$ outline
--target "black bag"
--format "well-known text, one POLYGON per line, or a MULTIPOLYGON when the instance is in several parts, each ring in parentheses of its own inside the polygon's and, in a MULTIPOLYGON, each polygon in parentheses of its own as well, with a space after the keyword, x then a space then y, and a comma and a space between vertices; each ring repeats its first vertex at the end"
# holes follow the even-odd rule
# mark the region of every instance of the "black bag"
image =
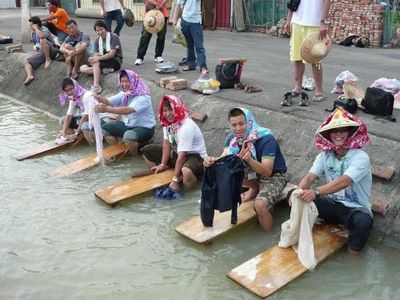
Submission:
POLYGON ((237 75, 239 67, 239 63, 237 62, 231 62, 227 63, 224 63, 216 65, 215 72, 216 78, 220 83, 220 88, 234 88, 234 85, 240 81, 237 75))
POLYGON ((396 118, 391 117, 393 111, 394 101, 394 97, 391 92, 387 92, 381 89, 372 87, 372 88, 368 87, 366 91, 365 97, 360 104, 366 109, 363 110, 367 113, 376 115, 384 118, 390 121, 395 122, 396 118))
POLYGON ((287 3, 287 7, 290 11, 294 12, 297 11, 298 8, 300 4, 301 0, 289 0, 287 3))
POLYGON ((351 98, 347 98, 343 96, 340 97, 334 101, 333 108, 331 109, 326 109, 326 111, 333 112, 337 107, 341 107, 347 111, 352 114, 356 113, 357 109, 357 102, 355 99, 351 98))

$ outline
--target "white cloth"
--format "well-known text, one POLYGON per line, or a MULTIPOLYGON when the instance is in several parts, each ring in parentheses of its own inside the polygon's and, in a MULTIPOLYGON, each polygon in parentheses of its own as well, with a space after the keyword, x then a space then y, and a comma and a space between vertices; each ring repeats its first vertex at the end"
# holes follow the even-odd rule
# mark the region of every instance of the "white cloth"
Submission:
POLYGON ((313 269, 317 264, 314 252, 314 246, 312 236, 312 229, 318 215, 318 211, 314 202, 306 202, 301 200, 298 195, 301 189, 296 189, 292 194, 290 199, 291 201, 291 208, 290 219, 284 222, 281 226, 281 237, 278 246, 284 248, 292 246, 298 243, 298 249, 297 253, 300 261, 306 268, 313 269))
POLYGON ((207 154, 204 139, 200 129, 194 121, 190 118, 186 118, 183 122, 182 125, 177 132, 176 136, 172 139, 168 136, 172 134, 172 129, 168 131, 166 127, 163 128, 163 133, 164 139, 171 141, 171 140, 175 140, 177 145, 177 152, 198 153, 203 159, 207 154))
POLYGON ((300 4, 296 12, 294 12, 292 18, 291 22, 299 25, 306 26, 314 26, 319 27, 321 19, 323 6, 325 0, 301 0, 300 4))
POLYGON ((89 127, 90 129, 94 128, 96 144, 96 151, 97 155, 96 160, 102 163, 104 162, 103 149, 103 135, 101 125, 101 119, 99 113, 94 112, 94 106, 98 103, 96 99, 95 99, 92 94, 89 99, 89 115, 88 113, 89 121, 89 127))
MULTIPOLYGON (((116 10, 121 9, 120 1, 118 0, 104 0, 104 3, 105 11, 108 12, 116 10)), ((103 12, 102 9, 101 11, 103 12)))
MULTIPOLYGON (((109 32, 107 32, 106 40, 105 49, 107 53, 110 52, 111 48, 111 42, 110 44, 111 37, 111 33, 109 32)), ((99 46, 99 54, 102 55, 104 54, 103 40, 100 36, 98 40, 99 46)))

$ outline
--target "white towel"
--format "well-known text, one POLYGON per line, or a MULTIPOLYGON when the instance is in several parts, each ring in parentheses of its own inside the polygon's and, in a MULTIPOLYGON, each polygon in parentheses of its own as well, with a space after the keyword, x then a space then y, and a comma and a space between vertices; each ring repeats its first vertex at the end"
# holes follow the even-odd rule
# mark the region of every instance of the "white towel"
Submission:
MULTIPOLYGON (((107 32, 106 40, 105 49, 107 53, 110 52, 111 48, 110 41, 111 37, 111 33, 109 32, 107 32)), ((103 49, 104 51, 103 46, 103 40, 100 36, 99 38, 99 51, 100 55, 102 55, 104 54, 103 49)))
POLYGON ((99 114, 94 111, 94 106, 99 103, 97 101, 93 96, 93 94, 90 94, 89 103, 89 109, 88 113, 89 121, 89 127, 90 129, 94 128, 96 144, 96 151, 97 155, 96 160, 102 163, 104 162, 103 151, 103 137, 101 125, 101 122, 99 114))
POLYGON ((318 211, 314 202, 308 202, 302 201, 298 195, 301 189, 296 189, 291 196, 291 208, 290 219, 284 222, 281 226, 281 238, 278 246, 284 248, 292 246, 298 243, 298 257, 301 263, 308 269, 313 269, 317 264, 314 252, 314 246, 312 236, 312 229, 318 215, 318 211))

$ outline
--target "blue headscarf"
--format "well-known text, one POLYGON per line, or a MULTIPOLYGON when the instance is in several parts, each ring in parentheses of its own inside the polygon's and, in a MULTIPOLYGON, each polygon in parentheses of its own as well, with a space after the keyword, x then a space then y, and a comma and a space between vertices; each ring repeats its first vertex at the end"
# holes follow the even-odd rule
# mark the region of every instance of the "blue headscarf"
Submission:
POLYGON ((240 107, 236 107, 244 113, 247 127, 246 128, 246 132, 244 138, 238 138, 235 136, 231 140, 229 144, 229 154, 238 154, 241 149, 241 145, 245 144, 250 145, 250 150, 253 158, 257 160, 254 144, 257 140, 267 135, 274 135, 270 129, 262 127, 257 123, 252 113, 248 109, 240 107))

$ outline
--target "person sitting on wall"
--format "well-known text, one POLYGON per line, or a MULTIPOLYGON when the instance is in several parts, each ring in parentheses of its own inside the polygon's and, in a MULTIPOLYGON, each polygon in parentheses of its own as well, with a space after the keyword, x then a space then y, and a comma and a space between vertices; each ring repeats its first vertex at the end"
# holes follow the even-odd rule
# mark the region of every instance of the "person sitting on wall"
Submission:
POLYGON ((121 42, 117 34, 108 32, 108 28, 105 22, 101 20, 97 20, 94 25, 94 29, 98 36, 94 43, 94 55, 88 58, 89 65, 82 65, 80 69, 81 72, 87 74, 93 74, 93 84, 91 88, 91 92, 98 94, 102 92, 102 89, 100 85, 100 73, 106 74, 120 69, 123 59, 121 42))
POLYGON ((111 144, 118 144, 118 138, 122 138, 126 144, 130 152, 133 156, 137 156, 139 148, 142 144, 150 141, 154 134, 154 128, 156 124, 149 88, 139 77, 136 73, 130 70, 120 70, 118 77, 119 83, 122 91, 108 99, 98 95, 94 96, 98 100, 99 104, 95 105, 95 111, 99 113, 104 113, 106 112, 114 114, 121 115, 121 120, 114 120, 106 122, 102 125, 103 134, 107 142, 111 144))
MULTIPOLYGON (((273 134, 269 129, 259 126, 251 112, 245 108, 238 107, 231 110, 228 115, 230 127, 232 132, 228 135, 225 141, 224 150, 221 156, 232 154, 236 154, 246 162, 248 171, 247 179, 244 182, 244 187, 249 189, 242 194, 242 201, 245 202, 255 198, 255 209, 257 213, 260 225, 265 232, 272 232, 273 224, 272 210, 274 206, 281 198, 281 193, 288 180, 286 163, 280 148, 273 134)), ((214 157, 208 156, 204 160, 204 166, 209 167, 218 159, 214 157)))
POLYGON ((203 159, 207 154, 204 139, 199 127, 189 116, 188 110, 182 100, 173 95, 164 95, 161 99, 158 108, 158 113, 161 125, 163 129, 163 145, 147 145, 142 150, 143 156, 148 166, 156 173, 164 171, 168 167, 174 168, 174 175, 169 186, 172 189, 176 191, 180 190, 180 184, 182 181, 184 189, 189 190, 194 188, 203 175, 203 159))
POLYGON ((66 115, 60 119, 59 123, 60 123, 61 130, 58 137, 63 137, 70 141, 74 141, 83 132, 86 139, 90 145, 93 138, 88 124, 88 117, 89 99, 92 93, 81 86, 74 80, 70 78, 65 78, 62 82, 62 90, 59 95, 59 101, 61 106, 65 106, 68 102, 69 106, 66 115))
POLYGON ((319 217, 329 222, 343 224, 349 229, 348 248, 350 253, 357 253, 361 251, 366 243, 373 225, 373 216, 371 210, 371 189, 372 179, 370 161, 368 156, 361 148, 369 143, 369 139, 366 124, 342 108, 338 108, 328 116, 318 129, 316 133, 316 148, 322 152, 317 155, 311 168, 298 184, 298 188, 303 190, 300 194, 301 199, 308 202, 313 201, 318 209, 319 217), (324 175, 326 183, 313 187, 313 183, 324 175))
POLYGON ((69 34, 66 23, 70 19, 68 14, 64 9, 60 8, 57 0, 47 0, 48 9, 51 15, 42 18, 42 22, 47 22, 43 25, 49 29, 51 33, 57 36, 59 42, 61 45, 69 34))
POLYGON ((82 61, 86 53, 89 58, 93 53, 93 45, 91 41, 89 36, 85 33, 79 30, 79 28, 75 20, 71 19, 66 24, 70 34, 64 41, 60 48, 60 52, 64 54, 66 62, 68 66, 68 71, 67 76, 73 79, 77 80, 79 75, 79 69, 82 61))
POLYGON ((28 86, 35 78, 33 75, 33 69, 37 69, 40 65, 44 63, 44 69, 48 68, 51 62, 56 56, 58 52, 54 45, 54 41, 50 32, 46 27, 42 26, 42 22, 38 16, 34 16, 29 19, 31 30, 32 30, 31 37, 34 44, 34 49, 35 53, 24 60, 24 66, 27 76, 23 84, 28 86))

